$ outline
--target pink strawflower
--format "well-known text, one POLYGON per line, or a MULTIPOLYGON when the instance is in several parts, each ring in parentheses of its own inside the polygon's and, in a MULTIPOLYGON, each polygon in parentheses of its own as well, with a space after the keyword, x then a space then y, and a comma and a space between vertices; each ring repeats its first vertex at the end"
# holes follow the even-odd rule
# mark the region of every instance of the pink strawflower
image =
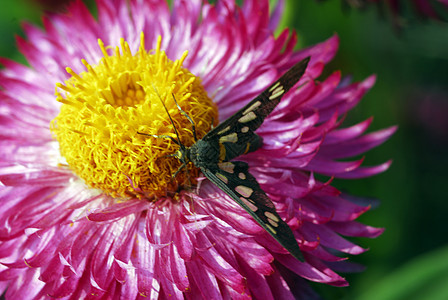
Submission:
MULTIPOLYGON (((390 162, 374 167, 362 167, 362 158, 350 162, 346 158, 357 156, 387 140, 395 128, 364 134, 373 119, 345 128, 339 128, 344 117, 374 84, 374 75, 359 83, 342 83, 339 71, 317 82, 324 67, 335 55, 339 43, 336 36, 309 48, 294 52, 296 36, 285 29, 276 39, 273 34, 281 15, 282 1, 269 13, 268 1, 247 0, 240 9, 232 0, 221 0, 214 6, 205 1, 174 1, 172 9, 163 1, 97 0, 98 21, 79 0, 69 6, 67 14, 44 17, 44 30, 29 25, 25 26, 26 40, 19 38, 18 45, 31 67, 2 58, 0 102, 0 199, 2 206, 0 213, 0 289, 7 299, 38 299, 50 297, 69 299, 132 299, 146 297, 153 299, 250 299, 290 299, 310 293, 304 279, 339 286, 346 286, 348 282, 334 271, 354 270, 344 254, 359 254, 366 251, 342 236, 375 238, 384 230, 357 223, 355 219, 369 209, 360 199, 342 194, 330 185, 332 178, 360 178, 377 174, 387 169, 390 162), (261 186, 274 202, 281 217, 288 222, 296 237, 306 261, 302 263, 293 258, 242 209, 196 170, 174 182, 170 177, 180 163, 174 158, 164 156, 176 149, 168 140, 151 138, 137 133, 174 134, 154 90, 158 91, 167 105, 172 105, 171 91, 198 125, 200 136, 210 130, 211 123, 228 118, 296 63, 307 56, 312 56, 305 75, 299 82, 300 87, 289 92, 257 132, 265 140, 262 148, 243 157, 261 186), (316 180, 314 174, 328 175, 327 183, 316 180), (184 86, 174 86, 184 78, 184 86)), ((174 106, 168 106, 186 144, 192 141, 189 124, 174 106)))

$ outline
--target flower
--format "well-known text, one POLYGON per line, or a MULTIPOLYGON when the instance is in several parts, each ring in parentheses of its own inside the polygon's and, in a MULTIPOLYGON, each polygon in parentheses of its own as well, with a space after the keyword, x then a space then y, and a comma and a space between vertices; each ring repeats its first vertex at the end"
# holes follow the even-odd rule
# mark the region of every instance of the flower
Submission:
POLYGON ((0 213, 0 285, 7 299, 20 298, 117 298, 132 299, 142 296, 152 298, 291 298, 309 293, 305 279, 337 286, 347 286, 347 281, 333 270, 351 270, 344 254, 361 254, 364 250, 342 236, 377 237, 383 230, 358 223, 355 219, 370 208, 359 199, 341 193, 331 185, 332 178, 359 178, 374 175, 387 169, 390 162, 373 167, 361 167, 362 159, 351 161, 338 160, 358 155, 382 143, 395 131, 394 127, 364 135, 372 119, 341 129, 342 117, 358 103, 376 80, 373 76, 360 83, 343 82, 338 71, 321 81, 316 80, 337 50, 339 39, 335 36, 320 44, 294 52, 296 36, 286 30, 274 39, 273 32, 281 15, 282 1, 269 13, 268 1, 247 0, 240 9, 233 1, 218 1, 215 5, 199 1, 174 1, 171 11, 166 2, 154 1, 97 0, 98 21, 79 0, 70 5, 67 13, 43 18, 44 30, 29 25, 25 27, 27 40, 19 38, 18 44, 30 67, 2 58, 0 102, 0 199, 2 206, 0 213), (281 217, 288 222, 299 243, 306 262, 299 262, 277 243, 240 207, 192 167, 174 180, 170 176, 181 166, 175 157, 168 157, 177 147, 171 140, 146 135, 176 135, 161 102, 166 105, 183 143, 189 145, 193 142, 190 124, 173 103, 173 96, 196 124, 200 138, 219 120, 225 120, 297 62, 308 56, 311 60, 299 88, 289 92, 257 132, 264 138, 264 147, 243 157, 252 173, 274 202, 281 217), (313 174, 329 176, 328 182, 318 181, 313 174))

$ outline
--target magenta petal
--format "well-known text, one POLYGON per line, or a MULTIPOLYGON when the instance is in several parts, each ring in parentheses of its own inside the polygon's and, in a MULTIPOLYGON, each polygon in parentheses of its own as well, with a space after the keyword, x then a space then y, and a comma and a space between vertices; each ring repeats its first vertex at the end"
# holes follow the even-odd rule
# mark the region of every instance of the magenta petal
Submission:
POLYGON ((44 282, 51 282, 59 280, 62 276, 62 274, 64 267, 60 262, 59 257, 57 258, 53 258, 46 266, 46 267, 41 270, 41 274, 39 278, 41 280, 44 282))
POLYGON ((337 177, 339 178, 352 179, 368 177, 381 173, 387 170, 390 166, 392 162, 393 161, 388 161, 384 163, 377 166, 371 167, 360 167, 355 170, 352 171, 344 174, 345 173, 338 174, 337 177))
POLYGON ((78 284, 78 282, 77 278, 70 277, 62 280, 59 282, 59 286, 55 289, 53 289, 52 293, 48 296, 55 298, 62 298, 71 295, 75 290, 78 284))
POLYGON ((318 201, 309 201, 306 205, 310 206, 311 208, 315 207, 321 211, 327 211, 327 215, 330 208, 332 215, 332 220, 341 222, 350 221, 354 220, 368 210, 369 210, 369 206, 363 206, 357 205, 352 202, 345 199, 345 197, 335 196, 331 196, 327 195, 319 198, 318 201), (334 203, 339 203, 339 205, 336 209, 334 203))
POLYGON ((116 249, 114 246, 114 235, 119 234, 120 228, 118 224, 113 224, 117 226, 112 225, 110 229, 105 233, 103 237, 99 242, 93 254, 92 260, 91 271, 91 281, 95 281, 95 287, 96 289, 95 294, 101 295, 107 290, 113 279, 114 271, 113 273, 113 268, 110 267, 112 261, 109 261, 110 253, 114 253, 116 249))
POLYGON ((176 224, 177 228, 174 232, 174 240, 175 246, 181 258, 185 260, 190 260, 193 254, 193 245, 189 235, 185 228, 184 228, 182 224, 176 224))
POLYGON ((221 299, 218 283, 216 280, 215 276, 210 273, 206 268, 204 268, 195 261, 191 261, 187 263, 189 274, 189 278, 192 278, 197 286, 199 286, 198 292, 201 294, 204 299, 221 299))
POLYGON ((129 214, 139 212, 147 209, 147 204, 144 202, 136 199, 120 203, 117 203, 100 210, 93 213, 88 214, 87 218, 91 221, 97 222, 108 221, 127 216, 129 214))
POLYGON ((138 238, 135 242, 135 246, 136 256, 131 257, 132 262, 136 269, 137 282, 137 286, 139 294, 145 297, 149 297, 154 294, 158 294, 158 285, 154 277, 155 273, 154 264, 156 259, 156 255, 155 251, 146 238, 144 234, 145 230, 144 220, 141 220, 138 225, 138 238))
POLYGON ((271 275, 266 277, 266 280, 269 285, 273 295, 274 295, 279 299, 289 300, 293 300, 295 299, 292 293, 291 292, 289 287, 286 282, 280 275, 278 271, 276 271, 271 275))
POLYGON ((316 156, 304 169, 318 173, 330 176, 342 177, 340 174, 345 175, 344 173, 347 173, 359 168, 362 163, 363 159, 351 162, 338 162, 329 160, 325 158, 319 157, 316 156))
POLYGON ((337 144, 342 142, 346 140, 350 140, 355 138, 359 136, 365 132, 373 121, 372 117, 364 121, 353 126, 347 128, 337 129, 332 131, 327 134, 325 140, 323 144, 324 146, 328 145, 337 144))
POLYGON ((267 284, 265 276, 257 272, 249 266, 242 260, 238 260, 240 266, 245 275, 248 285, 249 289, 250 289, 253 296, 258 299, 274 299, 274 295, 271 292, 269 285, 267 284))
MULTIPOLYGON (((134 248, 133 246, 136 233, 136 230, 139 218, 134 218, 131 217, 127 219, 128 223, 124 226, 123 231, 119 236, 119 240, 116 241, 114 259, 113 266, 114 276, 118 282, 126 283, 130 274, 133 274, 134 268, 131 262, 131 255, 134 248)), ((128 287, 128 285, 125 286, 128 287)))
POLYGON ((24 282, 13 281, 6 291, 5 296, 6 299, 23 299, 24 295, 31 298, 35 297, 44 286, 44 283, 38 280, 37 278, 39 274, 38 270, 27 271, 29 272, 24 272, 24 276, 22 276, 24 282))
POLYGON ((273 258, 271 254, 264 248, 260 246, 253 243, 252 241, 238 240, 238 248, 241 251, 237 253, 241 259, 246 264, 259 273, 263 275, 269 275, 273 273, 273 268, 272 264, 273 258))
POLYGON ((338 144, 334 144, 330 146, 323 145, 321 151, 320 149, 320 154, 330 158, 343 158, 355 156, 363 153, 379 145, 388 139, 391 135, 395 133, 397 127, 394 126, 390 128, 371 133, 355 139, 342 141, 338 144))
POLYGON ((325 263, 331 262, 335 262, 346 261, 347 259, 348 258, 344 257, 337 256, 328 252, 328 249, 325 248, 319 245, 313 249, 311 249, 309 253, 310 253, 317 258, 321 260, 327 262, 325 263))
MULTIPOLYGON (((52 232, 45 234, 41 234, 35 235, 35 239, 39 242, 35 246, 34 251, 35 249, 36 254, 32 257, 24 259, 29 267, 33 267, 37 267, 36 268, 40 266, 47 265, 52 257, 52 255, 56 250, 56 245, 52 245, 51 242, 53 242, 53 236, 52 232)), ((63 255, 59 252, 60 257, 63 255)), ((67 262, 66 265, 70 265, 67 262)))
POLYGON ((122 299, 137 299, 138 295, 137 283, 137 279, 135 269, 132 269, 128 271, 128 277, 126 281, 122 284, 122 287, 120 292, 122 299))
POLYGON ((321 261, 313 257, 312 256, 309 260, 310 265, 327 275, 331 277, 331 281, 327 283, 334 286, 340 286, 338 287, 347 286, 348 282, 342 277, 337 274, 332 270, 328 267, 328 265, 321 261))
POLYGON ((272 31, 275 31, 280 21, 284 9, 285 1, 283 0, 279 0, 281 1, 278 1, 272 13, 269 24, 268 28, 272 31))
POLYGON ((367 237, 374 238, 380 236, 384 232, 384 228, 376 228, 369 226, 356 222, 333 222, 327 225, 340 234, 347 236, 358 237, 367 237))
POLYGON ((72 177, 64 173, 47 170, 33 170, 20 173, 14 173, 4 174, 0 173, 0 180, 4 185, 8 185, 12 186, 16 185, 18 186, 24 183, 34 185, 43 186, 49 184, 53 186, 63 185, 72 177))
POLYGON ((339 45, 339 38, 337 35, 333 35, 332 37, 327 40, 323 42, 308 48, 299 51, 295 54, 295 58, 298 60, 305 58, 305 57, 310 56, 318 61, 323 61, 321 62, 328 63, 334 57, 338 49, 339 45))
POLYGON ((3 68, 0 72, 0 235, 0 293, 5 291, 5 298, 124 299, 286 299, 315 297, 305 279, 337 286, 348 285, 335 271, 359 271, 360 266, 346 261, 345 253, 360 254, 364 249, 347 240, 346 236, 374 238, 384 231, 354 221, 372 205, 332 188, 333 178, 357 178, 374 175, 388 169, 390 162, 371 167, 364 167, 358 156, 386 141, 396 131, 393 127, 366 134, 372 118, 347 128, 341 128, 345 118, 374 84, 375 76, 353 83, 339 72, 323 71, 338 49, 339 39, 336 35, 319 44, 296 51, 298 35, 287 28, 274 35, 284 8, 284 0, 271 9, 267 0, 246 0, 240 8, 234 0, 219 0, 214 4, 200 0, 168 2, 151 0, 96 0, 98 18, 94 17, 81 0, 69 4, 66 12, 43 16, 43 28, 28 24, 24 25, 25 38, 17 38, 18 47, 29 63, 24 65, 0 58, 3 68), (280 217, 289 224, 305 258, 305 262, 298 262, 256 222, 245 210, 201 174, 198 187, 168 191, 168 196, 157 199, 117 199, 90 188, 74 174, 61 155, 57 142, 49 129, 62 104, 54 100, 55 84, 71 77, 64 68, 69 67, 78 73, 85 71, 81 58, 96 66, 103 56, 98 45, 99 38, 107 45, 109 56, 124 37, 132 53, 138 50, 142 31, 147 50, 156 47, 158 35, 162 36, 162 48, 172 60, 179 58, 186 49, 189 53, 183 66, 196 75, 217 106, 221 120, 231 116, 301 59, 311 56, 306 72, 256 132, 263 138, 263 146, 258 150, 241 157, 274 204, 280 217), (330 177, 320 182, 321 175, 330 177))
POLYGON ((176 285, 172 283, 165 278, 163 277, 161 277, 161 283, 163 287, 163 292, 166 299, 171 299, 175 300, 176 299, 183 300, 184 298, 184 291, 178 289, 176 285))
POLYGON ((185 291, 188 289, 189 285, 186 268, 184 260, 181 259, 179 254, 174 246, 170 247, 171 252, 170 261, 170 266, 173 280, 176 285, 177 288, 181 291, 185 291))
POLYGON ((244 289, 244 279, 228 262, 224 261, 220 255, 216 251, 212 246, 212 244, 208 241, 204 235, 200 234, 198 236, 198 246, 202 248, 203 250, 198 251, 198 253, 204 262, 209 268, 209 271, 213 274, 220 280, 230 286, 234 289, 243 293, 244 289))
POLYGON ((366 250, 352 243, 338 235, 327 226, 322 225, 318 226, 313 224, 307 223, 302 226, 302 232, 307 232, 305 236, 311 240, 315 239, 319 239, 320 243, 324 246, 341 251, 342 252, 356 255, 364 252, 366 250))
POLYGON ((317 269, 306 263, 299 262, 291 256, 289 255, 276 254, 275 257, 280 263, 289 269, 298 274, 300 273, 303 278, 317 282, 323 282, 328 283, 334 280, 332 278, 323 273, 317 269))

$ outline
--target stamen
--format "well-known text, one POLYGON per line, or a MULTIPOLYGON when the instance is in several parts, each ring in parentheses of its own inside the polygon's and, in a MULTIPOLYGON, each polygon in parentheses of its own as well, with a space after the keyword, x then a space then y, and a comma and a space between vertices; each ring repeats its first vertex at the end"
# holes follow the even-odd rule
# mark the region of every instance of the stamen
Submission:
POLYGON ((145 40, 143 32, 140 37, 140 46, 136 54, 132 53, 129 44, 123 39, 119 40, 120 47, 106 47, 102 41, 97 40, 103 56, 97 65, 81 60, 87 71, 78 73, 71 68, 65 69, 72 77, 65 82, 56 84, 56 100, 62 104, 60 114, 52 121, 51 128, 60 145, 60 150, 72 170, 91 187, 98 188, 115 197, 140 197, 148 199, 156 199, 161 196, 175 196, 179 189, 186 185, 198 175, 198 170, 188 165, 189 175, 181 171, 173 181, 171 177, 182 165, 173 155, 179 147, 170 139, 156 138, 160 136, 175 137, 172 125, 163 107, 161 100, 168 110, 179 133, 179 139, 186 147, 191 146, 194 142, 190 121, 181 113, 172 99, 173 95, 181 108, 190 116, 195 125, 199 139, 210 130, 213 121, 218 119, 217 110, 197 78, 182 66, 187 56, 185 51, 178 61, 170 61, 161 49, 162 39, 158 36, 156 48, 148 53, 145 49, 145 40), (113 55, 109 55, 107 49, 114 49, 113 55), (158 96, 154 90, 153 85, 159 94, 158 96))

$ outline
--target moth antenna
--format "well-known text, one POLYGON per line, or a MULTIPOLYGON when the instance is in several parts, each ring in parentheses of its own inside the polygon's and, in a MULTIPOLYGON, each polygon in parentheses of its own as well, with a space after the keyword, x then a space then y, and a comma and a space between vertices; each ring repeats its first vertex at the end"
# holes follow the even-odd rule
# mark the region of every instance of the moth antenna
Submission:
POLYGON ((191 124, 192 126, 192 130, 194 139, 195 141, 199 140, 197 138, 195 124, 193 120, 191 118, 180 106, 177 102, 173 93, 172 92, 172 96, 175 103, 177 107, 181 114, 185 116, 191 124))
POLYGON ((172 142, 178 145, 179 145, 178 140, 177 140, 174 138, 170 136, 166 135, 160 135, 150 134, 139 132, 137 130, 137 134, 139 134, 153 137, 158 138, 170 139, 172 142))
POLYGON ((184 146, 181 142, 179 136, 178 131, 170 115, 168 110, 163 101, 159 93, 158 92, 157 88, 155 87, 153 83, 151 83, 152 86, 162 104, 167 114, 174 129, 176 135, 177 143, 181 148, 184 148, 184 146))

